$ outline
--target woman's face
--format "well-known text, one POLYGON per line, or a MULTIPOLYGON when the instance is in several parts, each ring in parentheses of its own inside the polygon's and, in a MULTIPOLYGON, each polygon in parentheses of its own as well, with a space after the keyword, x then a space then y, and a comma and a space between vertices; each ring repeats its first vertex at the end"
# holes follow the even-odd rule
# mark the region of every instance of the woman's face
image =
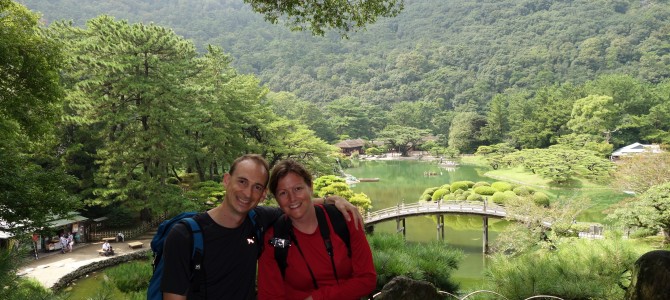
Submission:
POLYGON ((312 187, 307 185, 304 179, 295 173, 290 172, 278 180, 275 197, 280 207, 287 216, 294 220, 298 220, 305 216, 309 209, 313 209, 313 205, 311 199, 312 191, 312 187))

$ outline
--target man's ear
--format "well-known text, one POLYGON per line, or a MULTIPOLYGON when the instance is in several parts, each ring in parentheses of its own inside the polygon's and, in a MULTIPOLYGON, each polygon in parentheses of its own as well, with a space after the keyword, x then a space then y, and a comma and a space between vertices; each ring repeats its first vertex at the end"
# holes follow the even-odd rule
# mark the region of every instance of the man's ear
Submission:
POLYGON ((230 176, 231 177, 229 173, 225 173, 223 177, 222 184, 225 188, 227 186, 230 180, 230 176))

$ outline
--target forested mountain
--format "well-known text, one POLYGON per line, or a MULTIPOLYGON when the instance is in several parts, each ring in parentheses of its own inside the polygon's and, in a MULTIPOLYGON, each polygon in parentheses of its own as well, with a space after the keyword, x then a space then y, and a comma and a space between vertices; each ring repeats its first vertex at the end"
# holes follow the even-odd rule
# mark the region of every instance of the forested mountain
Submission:
MULTIPOLYGON (((232 66, 242 73, 253 73, 273 91, 287 91, 322 108, 334 118, 346 106, 360 106, 371 119, 353 126, 351 118, 331 121, 337 135, 373 138, 389 124, 429 129, 447 145, 449 135, 454 121, 469 123, 461 130, 477 132, 458 149, 471 152, 477 144, 509 141, 516 147, 545 147, 556 142, 558 137, 575 131, 566 127, 574 101, 596 92, 614 97, 613 102, 619 107, 631 107, 622 103, 638 100, 622 99, 604 90, 629 89, 626 85, 603 87, 609 81, 623 81, 656 96, 636 111, 615 112, 622 123, 606 129, 618 133, 610 142, 616 146, 635 141, 663 142, 668 133, 624 132, 634 118, 649 114, 652 107, 663 101, 657 92, 638 86, 642 84, 658 84, 670 75, 669 25, 670 7, 665 1, 586 0, 568 1, 531 0, 483 1, 452 1, 406 0, 404 10, 397 17, 380 19, 362 31, 350 34, 348 39, 342 39, 337 32, 329 32, 324 36, 313 36, 307 32, 292 32, 287 27, 268 23, 241 0, 101 1, 48 0, 20 0, 29 7, 42 13, 47 23, 61 19, 70 19, 82 27, 88 19, 103 13, 134 22, 154 23, 174 29, 176 33, 193 40, 201 52, 209 45, 221 46, 233 59, 232 66), (559 111, 558 116, 534 116, 500 121, 507 124, 491 124, 492 100, 497 95, 507 95, 499 108, 507 110, 512 98, 524 99, 524 107, 515 107, 516 111, 535 112, 538 104, 547 113, 559 111), (564 103, 551 103, 552 93, 537 96, 539 90, 567 84, 578 87, 562 87, 564 103), (604 75, 626 77, 622 79, 608 78, 584 91, 581 86, 604 75), (473 113, 454 119, 459 112, 473 113), (411 117, 397 107, 412 111, 411 117), (397 103, 413 103, 408 106, 396 106, 397 103), (524 121, 535 123, 522 126, 524 121)), ((332 141, 327 134, 316 132, 320 137, 332 141)))
POLYGON ((314 37, 304 32, 294 33, 285 27, 267 23, 241 0, 101 1, 45 0, 21 0, 30 8, 44 14, 44 20, 71 19, 81 26, 86 20, 103 13, 134 22, 153 22, 173 29, 179 34, 193 40, 201 50, 208 44, 220 46, 234 58, 233 65, 242 72, 254 72, 274 91, 290 91, 313 102, 327 102, 346 96, 361 97, 367 101, 387 107, 396 102, 426 100, 443 102, 444 108, 453 108, 473 101, 482 112, 493 95, 511 87, 536 88, 557 83, 582 83, 604 73, 623 73, 656 83, 670 74, 670 70, 662 63, 668 54, 664 40, 668 36, 670 8, 664 1, 615 1, 611 0, 545 1, 452 1, 406 0, 404 10, 398 17, 382 19, 363 32, 351 34, 349 40, 343 40, 335 33, 314 37))

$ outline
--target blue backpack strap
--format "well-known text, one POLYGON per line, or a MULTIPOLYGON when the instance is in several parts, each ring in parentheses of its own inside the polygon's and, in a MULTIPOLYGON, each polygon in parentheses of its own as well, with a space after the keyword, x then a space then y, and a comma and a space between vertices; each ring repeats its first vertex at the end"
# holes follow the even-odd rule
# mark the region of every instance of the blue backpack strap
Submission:
POLYGON ((261 255, 264 248, 263 238, 263 234, 264 232, 263 227, 258 220, 258 215, 254 209, 253 209, 248 212, 248 216, 254 228, 255 234, 256 243, 258 246, 258 258, 260 258, 260 254, 261 255))
MULTIPOLYGON (((203 233, 199 224, 194 218, 185 218, 180 221, 187 224, 190 231, 192 239, 191 239, 193 248, 191 258, 191 267, 192 271, 191 276, 189 279, 191 283, 191 290, 194 292, 200 292, 201 283, 205 282, 205 274, 203 266, 204 254, 204 242, 203 233)), ((206 289, 205 294, 206 296, 206 289)))

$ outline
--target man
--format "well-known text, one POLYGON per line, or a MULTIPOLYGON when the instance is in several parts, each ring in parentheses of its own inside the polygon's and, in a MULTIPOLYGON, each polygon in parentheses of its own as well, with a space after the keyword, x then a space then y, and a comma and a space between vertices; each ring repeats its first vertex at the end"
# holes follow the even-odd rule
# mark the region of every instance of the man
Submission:
MULTIPOLYGON (((255 209, 261 228, 267 228, 282 214, 278 208, 256 206, 266 195, 269 178, 269 166, 263 157, 253 154, 248 154, 236 159, 231 166, 229 173, 224 175, 223 181, 226 191, 224 199, 219 206, 195 217, 203 231, 204 245, 204 254, 203 269, 199 273, 203 276, 193 281, 197 284, 191 285, 191 268, 190 264, 192 247, 190 230, 183 224, 176 224, 168 235, 163 248, 164 270, 161 286, 165 300, 198 299, 255 299, 256 262, 260 248, 258 244, 263 242, 256 239, 255 228, 247 216, 250 210, 255 209)), ((334 202, 342 212, 350 211, 354 213, 355 223, 360 223, 362 218, 355 207, 340 197, 332 197, 338 199, 334 202)), ((315 202, 325 202, 322 198, 315 202)), ((348 220, 348 213, 343 213, 348 220)))
POLYGON ((113 249, 112 247, 106 239, 102 246, 103 254, 103 255, 108 256, 113 254, 113 249))

